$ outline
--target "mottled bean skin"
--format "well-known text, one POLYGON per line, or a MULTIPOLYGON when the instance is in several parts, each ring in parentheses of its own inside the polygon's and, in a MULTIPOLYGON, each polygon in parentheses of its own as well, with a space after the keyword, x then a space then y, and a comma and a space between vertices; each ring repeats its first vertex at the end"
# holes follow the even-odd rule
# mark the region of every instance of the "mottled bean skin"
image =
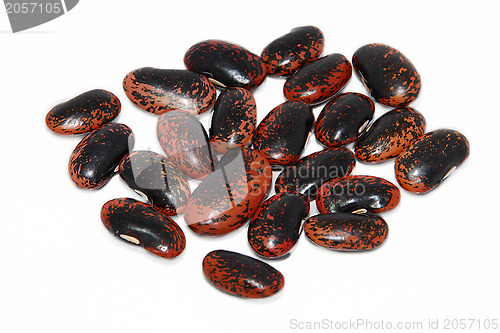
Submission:
POLYGON ((311 61, 318 59, 322 52, 324 47, 324 36, 319 28, 312 26, 301 26, 293 29, 288 33, 276 39, 266 46, 262 52, 261 57, 266 65, 268 74, 279 76, 289 75, 296 71, 298 68, 311 61))
POLYGON ((214 157, 209 143, 207 134, 203 126, 197 118, 184 112, 175 110, 163 114, 158 118, 157 131, 158 140, 166 155, 169 160, 189 177, 196 179, 203 179, 214 169, 214 157))
POLYGON ((95 89, 84 93, 73 98, 67 101, 54 106, 46 115, 46 124, 48 128, 58 134, 67 135, 87 133, 97 129, 110 122, 117 117, 121 109, 121 104, 118 98, 112 93, 108 91, 99 89, 95 89))
POLYGON ((283 103, 270 111, 257 127, 253 140, 254 147, 266 157, 272 165, 288 165, 294 163, 299 159, 308 138, 314 122, 314 115, 310 106, 304 103, 292 101, 283 103))
POLYGON ((373 98, 378 102, 389 106, 398 107, 407 106, 416 99, 419 93, 421 85, 421 81, 420 76, 416 69, 409 59, 397 50, 387 45, 374 43, 363 46, 355 52, 352 60, 355 71, 358 74, 373 98))
POLYGON ((331 54, 311 62, 303 66, 287 79, 283 89, 285 97, 291 101, 301 101, 308 104, 318 104, 327 100, 344 87, 352 76, 352 67, 348 59, 341 54, 331 54))
POLYGON ((400 190, 392 183, 382 178, 371 176, 365 176, 355 175, 329 181, 322 185, 317 195, 316 202, 319 212, 323 214, 343 212, 359 212, 378 213, 390 210, 397 206, 400 200, 400 190))
POLYGON ((284 169, 279 175, 275 183, 275 192, 287 191, 292 192, 297 191, 307 196, 310 201, 315 200, 318 191, 324 182, 349 175, 352 171, 356 162, 354 155, 351 150, 342 147, 338 148, 331 148, 316 152, 302 158, 296 163, 284 169))
POLYGON ((425 193, 431 190, 437 186, 453 172, 455 168, 461 165, 468 157, 470 153, 469 143, 466 137, 460 132, 450 129, 440 129, 427 133, 421 138, 413 142, 411 146, 401 153, 396 160, 395 166, 396 178, 401 187, 408 191, 416 193, 425 193))
POLYGON ((214 171, 206 177, 194 191, 186 206, 184 218, 189 227, 197 234, 209 236, 217 236, 226 234, 240 227, 253 216, 270 188, 272 179, 272 171, 268 161, 261 154, 254 150, 246 148, 233 148, 221 160, 214 171))
POLYGON ((171 110, 180 110, 195 115, 208 111, 213 105, 216 99, 216 90, 212 83, 204 76, 185 70, 160 69, 149 67, 145 67, 133 71, 127 74, 123 81, 123 87, 128 98, 136 105, 140 108, 148 112, 159 115, 171 110))
POLYGON ((363 162, 369 162, 376 163, 386 161, 396 157, 414 141, 422 136, 425 130, 425 119, 422 114, 413 109, 405 107, 392 110, 384 114, 374 122, 363 136, 357 142, 355 148, 356 157, 363 162))
POLYGON ((213 83, 223 88, 230 87, 240 87, 249 90, 253 90, 263 82, 266 76, 266 68, 264 63, 261 58, 241 46, 220 40, 207 40, 195 44, 187 51, 184 57, 184 62, 188 70, 207 76, 213 83))
POLYGON ((229 149, 237 147, 244 148, 249 142, 255 133, 257 111, 255 99, 251 93, 245 89, 241 88, 231 88, 220 93, 214 106, 214 111, 211 124, 210 133, 210 142, 215 151, 221 154, 225 154, 229 149))
POLYGON ((377 248, 386 240, 388 233, 388 225, 382 218, 374 215, 342 213, 334 213, 336 214, 317 215, 309 218, 304 224, 304 231, 306 235, 313 243, 329 249, 340 251, 360 251, 371 250, 377 248))
POLYGON ((235 296, 247 298, 263 298, 273 295, 283 288, 284 284, 284 277, 280 272, 271 266, 261 261, 242 254, 223 250, 216 250, 207 254, 204 259, 202 266, 204 274, 210 283, 220 290, 235 296))
POLYGON ((141 150, 132 152, 124 157, 121 162, 119 168, 119 175, 131 189, 141 193, 148 198, 149 202, 164 214, 171 215, 176 215, 182 213, 190 193, 189 183, 181 171, 176 168, 174 164, 170 162, 163 156, 154 152, 141 150))
POLYGON ((258 254, 267 258, 275 258, 280 257, 288 253, 296 243, 299 237, 301 229, 302 221, 309 213, 309 201, 305 196, 297 192, 293 193, 281 192, 269 198, 259 207, 249 225, 247 238, 253 250, 258 254))
POLYGON ((125 125, 117 123, 110 123, 90 133, 82 139, 71 154, 68 167, 70 176, 73 181, 78 187, 86 189, 97 189, 105 185, 113 175, 122 158, 132 150, 134 145, 135 139, 131 129, 125 125))
POLYGON ((364 95, 356 93, 344 93, 333 97, 325 106, 322 110, 315 123, 315 135, 317 140, 323 145, 327 147, 339 147, 355 141, 366 127, 373 117, 375 109, 373 101, 368 97, 364 95))
POLYGON ((101 219, 105 227, 115 236, 131 244, 139 245, 148 251, 163 258, 175 258, 184 250, 186 243, 185 235, 178 225, 170 218, 151 206, 133 199, 125 198, 120 198, 111 200, 104 204, 101 210, 101 219))

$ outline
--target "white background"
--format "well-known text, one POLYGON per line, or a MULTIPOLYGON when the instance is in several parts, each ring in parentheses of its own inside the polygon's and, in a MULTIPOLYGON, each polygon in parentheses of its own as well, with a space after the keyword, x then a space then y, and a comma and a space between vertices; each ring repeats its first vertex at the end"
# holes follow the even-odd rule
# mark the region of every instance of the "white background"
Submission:
MULTIPOLYGON (((0 13, 0 55, 1 183, 2 187, 0 246, 0 332, 294 332, 291 321, 344 321, 360 319, 375 321, 423 321, 425 329, 429 319, 480 319, 500 319, 498 179, 499 65, 500 1, 476 1, 472 6, 459 1, 439 2, 364 1, 353 4, 346 1, 111 1, 83 0, 69 14, 23 33, 11 34, 6 13, 0 13), (403 192, 399 207, 382 215, 390 227, 390 236, 382 247, 372 252, 348 254, 321 249, 302 237, 288 259, 270 262, 287 278, 283 291, 265 300, 243 300, 220 292, 206 281, 201 270, 202 258, 211 250, 221 248, 254 255, 246 240, 246 227, 227 236, 213 239, 198 237, 187 228, 182 218, 176 218, 187 235, 187 248, 176 260, 164 260, 114 238, 100 222, 100 208, 107 200, 125 196, 137 198, 116 176, 100 191, 79 190, 68 177, 67 160, 80 137, 61 137, 47 130, 43 118, 52 106, 92 88, 108 89, 118 95, 124 105, 117 121, 129 125, 136 134, 136 149, 151 149, 161 153, 155 130, 157 117, 140 110, 128 101, 120 85, 125 74, 138 67, 183 68, 183 54, 192 44, 211 37, 239 43, 258 55, 269 42, 299 25, 316 25, 325 33, 325 54, 339 52, 350 58, 355 50, 366 43, 383 42, 398 49, 411 59, 422 77, 422 91, 412 106, 425 114, 428 131, 445 127, 459 130, 470 139, 471 157, 439 188, 423 196, 403 192)), ((282 91, 283 79, 269 78, 255 92, 259 120, 275 106, 285 101, 282 91)), ((393 161, 379 165, 357 164, 353 174, 377 175, 394 182, 393 161)), ((345 91, 367 92, 354 75, 345 91)), ((321 149, 315 140, 310 137, 305 154, 321 149)), ((207 113, 200 118, 207 127, 212 114, 207 113)), ((377 104, 376 117, 389 110, 377 104)), ((310 213, 317 213, 313 202, 310 213)))

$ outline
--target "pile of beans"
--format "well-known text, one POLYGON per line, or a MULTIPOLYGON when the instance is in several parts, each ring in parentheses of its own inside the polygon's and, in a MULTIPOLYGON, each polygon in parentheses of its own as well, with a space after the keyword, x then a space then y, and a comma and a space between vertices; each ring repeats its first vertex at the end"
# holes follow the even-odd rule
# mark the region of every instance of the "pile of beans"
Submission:
MULTIPOLYGON (((338 251, 363 251, 378 248, 388 236, 388 224, 378 214, 394 208, 400 202, 400 191, 396 185, 382 178, 365 175, 351 175, 357 159, 366 163, 378 163, 395 159, 395 176, 402 189, 415 193, 426 193, 438 185, 469 156, 469 143, 461 133, 450 129, 440 129, 425 133, 425 120, 422 114, 408 106, 419 94, 421 83, 420 77, 413 64, 398 50, 383 44, 364 45, 353 54, 352 63, 342 54, 321 55, 324 43, 323 33, 316 27, 304 25, 271 42, 258 56, 240 46, 220 40, 208 40, 193 45, 186 53, 184 59, 187 70, 140 68, 128 73, 123 80, 123 88, 128 98, 139 108, 158 115, 157 136, 166 156, 150 151, 133 151, 134 135, 127 125, 112 122, 121 111, 121 103, 113 93, 102 90, 91 90, 55 106, 46 116, 46 125, 54 132, 64 135, 88 133, 75 148, 69 160, 69 173, 75 184, 82 189, 96 189, 104 186, 116 172, 130 188, 147 198, 147 203, 125 197, 111 200, 102 206, 101 219, 105 227, 116 236, 163 258, 176 258, 187 245, 183 230, 168 216, 183 214, 187 225, 194 233, 205 236, 221 236, 240 228, 248 221, 248 240, 255 253, 266 259, 282 257, 292 249, 303 230, 307 238, 317 245, 338 251), (269 76, 288 76, 282 91, 288 101, 275 107, 257 126, 256 102, 251 92, 269 76), (351 79, 353 68, 373 98, 354 92, 339 93, 351 79), (313 127, 315 136, 325 149, 300 158, 313 127), (213 108, 214 112, 208 135, 196 116, 213 108), (372 122, 375 106, 374 101, 394 108, 372 122), (320 214, 308 218, 310 202, 315 200, 320 214), (279 173, 274 185, 276 194, 265 199, 272 184, 273 170, 279 173), (312 108, 326 102, 316 121, 312 108), (191 194, 188 178, 201 181, 191 194), (354 153, 342 145, 355 143, 354 153)), ((216 250, 207 254, 203 261, 203 273, 215 287, 234 295, 257 298, 273 295, 284 286, 284 278, 281 273, 263 261, 230 251, 216 250)))

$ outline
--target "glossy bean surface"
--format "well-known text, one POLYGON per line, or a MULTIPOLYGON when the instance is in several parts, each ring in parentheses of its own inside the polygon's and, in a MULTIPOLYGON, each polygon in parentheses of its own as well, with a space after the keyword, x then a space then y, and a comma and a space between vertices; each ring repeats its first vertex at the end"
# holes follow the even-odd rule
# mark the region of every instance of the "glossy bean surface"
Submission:
POLYGON ((363 162, 369 162, 376 163, 386 161, 396 157, 414 141, 422 136, 425 130, 426 121, 421 113, 411 108, 406 107, 392 110, 384 114, 375 121, 361 138, 357 142, 355 148, 356 157, 363 162))
POLYGON ((138 107, 148 112, 156 114, 162 114, 168 111, 175 110, 180 110, 195 115, 208 111, 214 104, 216 97, 216 90, 212 83, 204 76, 185 70, 161 69, 149 67, 137 69, 127 74, 123 81, 123 87, 128 98, 138 107))
POLYGON ((280 257, 288 253, 298 240, 300 233, 303 219, 305 219, 309 213, 309 201, 305 196, 299 193, 295 193, 281 192, 271 197, 262 203, 256 212, 249 225, 247 237, 252 249, 258 254, 267 258, 273 258, 280 257))
POLYGON ((215 150, 221 154, 225 154, 229 149, 237 147, 245 148, 253 136, 255 131, 257 111, 255 99, 251 93, 245 89, 241 88, 232 88, 221 92, 214 106, 214 110, 210 130, 210 142, 215 150))
POLYGON ((163 114, 158 118, 157 129, 157 134, 159 142, 165 153, 167 158, 188 176, 195 179, 202 179, 208 175, 214 169, 214 157, 209 143, 208 136, 203 126, 197 118, 184 112, 175 110, 163 114))
POLYGON ((68 167, 70 176, 73 181, 78 187, 86 189, 96 189, 105 185, 113 175, 122 158, 132 150, 135 142, 134 135, 129 127, 125 125, 117 123, 110 123, 90 133, 81 140, 71 154, 68 167))
POLYGON ((318 59, 322 52, 324 47, 324 36, 320 29, 314 26, 301 26, 293 29, 288 33, 276 39, 266 46, 262 52, 261 57, 266 65, 267 74, 279 76, 289 75, 296 71, 298 68, 311 61, 318 59))
POLYGON ((172 258, 176 257, 184 250, 186 243, 185 235, 180 228, 174 221, 151 206, 133 199, 125 198, 121 198, 111 200, 104 204, 101 210, 101 219, 105 227, 115 236, 131 244, 138 245, 150 252, 164 258, 172 258))
POLYGON ((119 168, 119 175, 130 188, 146 197, 151 204, 163 213, 169 215, 176 215, 183 212, 186 202, 190 195, 190 189, 188 181, 180 170, 163 156, 151 151, 139 150, 141 151, 134 151, 124 157, 121 162, 119 168))
POLYGON ((232 295, 247 298, 262 298, 274 295, 284 287, 284 277, 280 272, 268 264, 254 258, 234 252, 222 250, 216 250, 207 254, 203 260, 202 268, 205 276, 212 285, 221 290, 232 295))
POLYGON ((86 133, 97 129, 110 122, 117 117, 121 109, 121 104, 118 98, 112 93, 108 91, 100 89, 95 89, 79 95, 67 101, 61 103, 53 107, 46 115, 46 124, 48 128, 58 134, 66 135, 86 133))
POLYGON ((246 148, 234 148, 224 155, 214 171, 205 178, 194 191, 187 203, 184 215, 184 219, 191 230, 198 234, 208 236, 218 236, 226 234, 240 227, 253 216, 270 188, 272 179, 272 171, 268 161, 261 154, 254 150, 246 148))
POLYGON ((297 191, 307 196, 309 200, 315 200, 319 188, 327 181, 343 177, 349 175, 352 171, 356 162, 353 152, 348 149, 341 147, 339 148, 331 148, 322 150, 311 154, 302 158, 294 164, 285 168, 279 175, 275 183, 275 188, 276 192, 288 191, 291 192, 297 191))
POLYGON ((416 193, 425 193, 433 189, 444 180, 458 167, 467 159, 470 153, 469 143, 466 137, 461 133, 455 130, 449 129, 440 129, 425 134, 423 137, 413 142, 413 144, 397 157, 395 165, 396 179, 403 189, 416 193))
POLYGON ((261 121, 256 130, 253 140, 254 147, 266 157, 272 165, 288 165, 294 163, 299 159, 314 123, 314 115, 310 106, 301 102, 292 101, 281 104, 268 113, 266 117, 261 121))
POLYGON ((327 147, 335 147, 342 146, 355 141, 367 126, 373 117, 375 109, 373 101, 368 97, 364 95, 356 93, 343 93, 334 97, 324 106, 315 123, 315 135, 317 140, 323 145, 327 147))
POLYGON ((370 213, 378 213, 390 210, 397 206, 400 200, 400 190, 392 183, 382 178, 373 176, 352 175, 343 178, 332 180, 322 185, 317 195, 316 202, 319 212, 323 214, 343 212, 370 213))
POLYGON ((266 76, 266 67, 261 58, 241 46, 221 40, 207 40, 195 44, 187 51, 184 57, 184 62, 188 70, 207 76, 213 83, 222 88, 231 87, 240 87, 249 90, 253 90, 263 82, 266 76))
POLYGON ((374 43, 363 46, 355 52, 352 60, 354 69, 359 76, 374 99, 378 102, 389 106, 398 107, 407 106, 416 99, 419 93, 421 85, 421 81, 420 76, 415 67, 408 58, 399 51, 387 45, 374 43))
POLYGON ((309 218, 304 225, 304 231, 307 237, 314 243, 332 250, 343 251, 360 251, 371 250, 380 246, 386 240, 388 233, 388 225, 382 218, 374 215, 342 213, 318 215, 309 218))
POLYGON ((283 90, 286 98, 291 101, 301 101, 308 104, 318 104, 327 100, 344 87, 352 76, 352 67, 348 59, 341 54, 331 54, 306 64, 289 77, 285 83, 283 90))

